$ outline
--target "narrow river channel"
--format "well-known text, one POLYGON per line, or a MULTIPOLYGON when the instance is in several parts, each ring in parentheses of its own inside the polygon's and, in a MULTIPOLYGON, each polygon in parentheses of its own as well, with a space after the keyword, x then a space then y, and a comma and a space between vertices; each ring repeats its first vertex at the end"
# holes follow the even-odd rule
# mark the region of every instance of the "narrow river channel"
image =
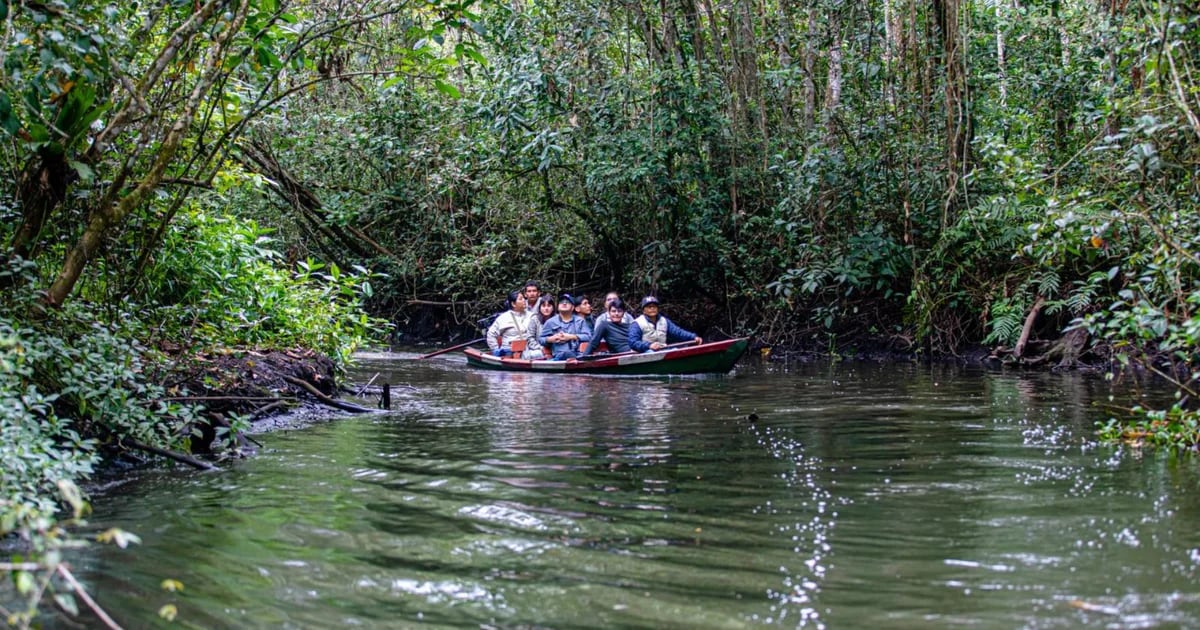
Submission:
POLYGON ((147 470, 103 496, 91 523, 128 529, 143 539, 134 550, 94 546, 72 561, 101 603, 128 628, 167 625, 156 613, 165 603, 177 606, 175 627, 222 628, 440 627, 643 628, 1077 628, 1200 627, 1200 463, 1193 457, 1096 445, 1093 424, 1109 391, 1104 380, 1076 375, 994 373, 943 367, 848 363, 783 365, 747 359, 729 377, 634 379, 470 371, 458 356, 415 361, 412 354, 364 354, 352 380, 393 384, 393 410, 255 436, 266 448, 216 474, 147 470), (166 577, 184 583, 181 593, 161 590, 166 577))

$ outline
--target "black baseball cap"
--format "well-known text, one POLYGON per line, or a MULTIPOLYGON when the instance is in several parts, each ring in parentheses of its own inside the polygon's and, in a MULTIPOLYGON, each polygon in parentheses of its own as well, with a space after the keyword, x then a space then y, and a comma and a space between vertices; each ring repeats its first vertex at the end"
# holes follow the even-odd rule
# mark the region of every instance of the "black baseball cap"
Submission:
POLYGON ((640 306, 641 308, 645 308, 648 305, 658 305, 659 301, 656 297, 652 296, 647 296, 642 299, 640 306))

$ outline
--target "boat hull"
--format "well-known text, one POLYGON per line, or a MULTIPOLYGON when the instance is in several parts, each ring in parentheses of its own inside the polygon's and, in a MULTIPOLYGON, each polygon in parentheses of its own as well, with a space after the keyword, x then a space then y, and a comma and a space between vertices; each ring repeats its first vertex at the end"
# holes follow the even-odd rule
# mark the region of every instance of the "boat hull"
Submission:
POLYGON ((748 347, 748 337, 645 353, 623 353, 586 360, 558 361, 543 360, 535 361, 506 358, 502 359, 473 348, 464 351, 470 366, 483 369, 510 371, 585 374, 603 374, 629 376, 653 375, 722 374, 730 371, 748 347))

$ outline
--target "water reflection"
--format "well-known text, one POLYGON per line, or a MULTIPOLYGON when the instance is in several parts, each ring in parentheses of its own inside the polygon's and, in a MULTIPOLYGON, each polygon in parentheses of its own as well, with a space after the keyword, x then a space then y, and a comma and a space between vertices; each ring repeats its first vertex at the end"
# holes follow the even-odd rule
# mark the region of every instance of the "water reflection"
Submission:
POLYGON ((394 361, 382 356, 363 370, 400 387, 393 412, 318 426, 303 432, 264 434, 265 452, 219 475, 151 474, 126 486, 128 495, 103 501, 94 522, 132 529, 146 542, 135 555, 99 548, 77 564, 129 627, 154 624, 162 577, 181 578, 187 589, 175 597, 183 620, 201 627, 453 626, 544 627, 1033 627, 1199 625, 1200 607, 1194 586, 1199 562, 1200 473, 1192 459, 1115 452, 1092 443, 1090 401, 1104 398, 1096 381, 1049 375, 1018 376, 900 366, 747 366, 735 378, 655 380, 465 371, 459 362, 394 361))

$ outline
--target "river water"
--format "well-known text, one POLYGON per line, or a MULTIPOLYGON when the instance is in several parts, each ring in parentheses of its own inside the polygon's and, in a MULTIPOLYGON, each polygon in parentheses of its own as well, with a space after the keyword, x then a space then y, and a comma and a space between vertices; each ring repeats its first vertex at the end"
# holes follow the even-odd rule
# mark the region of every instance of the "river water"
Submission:
POLYGON ((98 500, 95 527, 119 526, 142 537, 135 549, 93 546, 73 562, 99 601, 128 628, 167 624, 156 615, 168 603, 179 611, 174 626, 213 628, 444 627, 645 628, 1075 628, 1200 627, 1200 465, 1193 457, 1096 445, 1093 425, 1110 390, 1104 380, 1073 375, 993 373, 943 367, 846 363, 785 365, 746 359, 729 377, 632 379, 471 371, 457 356, 418 361, 410 354, 363 355, 352 380, 393 383, 393 410, 256 436, 265 449, 216 473, 146 470, 98 500), (166 577, 183 583, 183 590, 172 594, 159 586, 166 577))

